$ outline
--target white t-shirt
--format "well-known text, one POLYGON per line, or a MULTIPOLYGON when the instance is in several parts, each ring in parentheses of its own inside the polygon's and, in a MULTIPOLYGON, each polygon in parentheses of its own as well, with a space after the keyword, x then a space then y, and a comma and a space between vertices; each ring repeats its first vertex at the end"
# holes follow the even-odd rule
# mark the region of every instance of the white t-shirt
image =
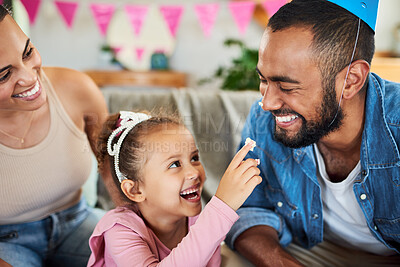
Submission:
POLYGON ((367 225, 365 217, 356 199, 353 189, 353 185, 356 178, 360 175, 361 169, 360 161, 350 173, 346 179, 338 183, 331 182, 326 172, 325 164, 316 144, 314 144, 314 148, 317 160, 318 169, 317 174, 318 179, 321 189, 321 196, 323 204, 324 232, 324 239, 335 243, 345 247, 368 252, 380 255, 392 255, 396 253, 387 247, 377 239, 373 235, 367 225))

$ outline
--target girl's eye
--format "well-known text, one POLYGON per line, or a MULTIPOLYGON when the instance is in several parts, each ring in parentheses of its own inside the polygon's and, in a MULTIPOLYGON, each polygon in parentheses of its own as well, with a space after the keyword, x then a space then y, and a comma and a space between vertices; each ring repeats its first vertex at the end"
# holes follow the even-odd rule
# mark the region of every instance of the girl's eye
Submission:
POLYGON ((23 59, 27 59, 28 58, 32 55, 33 51, 34 48, 31 47, 23 57, 23 59))
POLYGON ((0 82, 2 82, 6 80, 7 80, 11 73, 11 71, 7 71, 4 75, 0 76, 0 82))
POLYGON ((191 162, 195 162, 199 161, 199 155, 194 155, 191 160, 191 162))
POLYGON ((180 167, 181 165, 182 164, 178 161, 173 162, 168 168, 170 168, 168 169, 180 167))

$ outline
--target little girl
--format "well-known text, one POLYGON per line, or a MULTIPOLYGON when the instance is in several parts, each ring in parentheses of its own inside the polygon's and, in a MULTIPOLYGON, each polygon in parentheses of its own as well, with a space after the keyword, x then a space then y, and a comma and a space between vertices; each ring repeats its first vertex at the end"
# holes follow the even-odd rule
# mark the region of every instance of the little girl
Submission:
POLYGON ((220 244, 238 216, 235 212, 261 181, 255 158, 242 161, 254 144, 254 140, 243 147, 236 155, 228 167, 220 182, 217 192, 201 212, 201 194, 205 178, 205 172, 199 158, 199 153, 191 133, 178 121, 165 117, 152 117, 146 114, 121 111, 119 114, 111 115, 104 125, 98 141, 98 158, 100 169, 110 164, 112 174, 118 186, 131 204, 109 211, 98 223, 89 241, 92 253, 87 266, 221 266, 220 244))

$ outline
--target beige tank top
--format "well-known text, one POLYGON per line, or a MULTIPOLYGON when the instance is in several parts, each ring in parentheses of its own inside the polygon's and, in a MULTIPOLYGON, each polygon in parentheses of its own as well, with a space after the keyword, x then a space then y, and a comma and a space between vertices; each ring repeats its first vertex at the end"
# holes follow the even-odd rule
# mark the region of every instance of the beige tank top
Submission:
POLYGON ((50 128, 48 134, 41 143, 26 149, 13 149, 0 144, 0 225, 36 221, 44 218, 54 212, 70 207, 79 201, 81 194, 81 187, 89 176, 91 169, 92 152, 85 133, 78 128, 67 114, 48 79, 42 71, 41 80, 42 86, 46 91, 49 104, 50 116, 50 128))

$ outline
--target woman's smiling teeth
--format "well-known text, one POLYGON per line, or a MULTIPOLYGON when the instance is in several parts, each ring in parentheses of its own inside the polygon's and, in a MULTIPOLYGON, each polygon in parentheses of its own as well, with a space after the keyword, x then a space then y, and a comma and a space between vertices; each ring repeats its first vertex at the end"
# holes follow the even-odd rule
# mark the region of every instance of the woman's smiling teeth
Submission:
POLYGON ((33 95, 37 93, 40 89, 40 85, 38 81, 37 81, 35 85, 32 89, 28 90, 25 91, 19 94, 13 95, 12 97, 22 98, 24 97, 28 97, 33 95))
POLYGON ((289 115, 285 116, 275 116, 276 120, 276 121, 281 122, 290 122, 296 119, 297 117, 298 119, 298 115, 289 115))

